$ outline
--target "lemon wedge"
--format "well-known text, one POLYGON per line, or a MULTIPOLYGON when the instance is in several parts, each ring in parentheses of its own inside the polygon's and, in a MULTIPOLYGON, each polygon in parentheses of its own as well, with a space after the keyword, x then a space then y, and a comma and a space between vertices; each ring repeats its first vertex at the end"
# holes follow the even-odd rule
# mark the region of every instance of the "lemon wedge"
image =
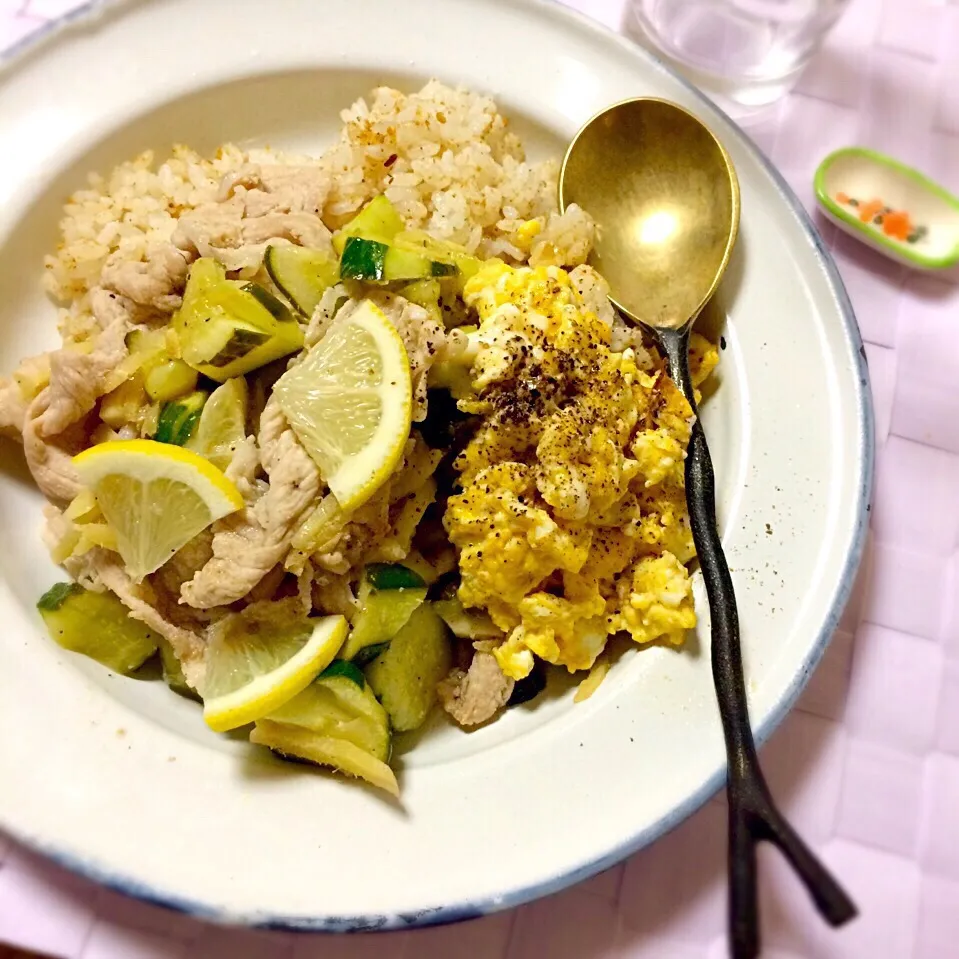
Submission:
POLYGON ((281 609, 275 604, 254 604, 241 614, 229 618, 216 627, 207 652, 205 681, 203 686, 204 718, 210 728, 222 732, 259 720, 279 709, 301 692, 331 663, 346 639, 348 627, 345 617, 337 615, 307 620, 284 620, 281 609))
POLYGON ((138 582, 165 563, 190 540, 216 520, 244 506, 241 494, 221 471, 196 453, 171 445, 148 440, 119 440, 95 445, 74 457, 73 462, 81 482, 93 492, 100 508, 116 535, 117 548, 131 577, 138 582))
POLYGON ((219 469, 225 470, 230 463, 237 447, 246 437, 246 419, 248 400, 248 388, 243 376, 229 379, 213 391, 204 405, 195 431, 186 444, 187 448, 203 456, 219 469))
POLYGON ((286 372, 275 384, 274 391, 281 409, 305 449, 316 463, 342 510, 353 510, 369 499, 396 468, 411 428, 412 384, 408 357, 400 336, 385 314, 370 301, 364 301, 347 317, 335 323, 319 343, 309 351, 303 361, 286 372))

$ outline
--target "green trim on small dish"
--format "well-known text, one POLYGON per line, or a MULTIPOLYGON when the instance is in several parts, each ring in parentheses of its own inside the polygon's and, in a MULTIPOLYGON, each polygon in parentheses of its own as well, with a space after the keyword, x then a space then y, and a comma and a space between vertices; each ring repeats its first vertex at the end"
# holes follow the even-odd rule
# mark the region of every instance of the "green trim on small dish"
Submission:
POLYGON ((928 256, 888 238, 838 204, 825 190, 825 176, 835 160, 845 156, 859 156, 867 158, 876 164, 896 170, 942 200, 959 214, 959 199, 937 183, 914 168, 873 149, 861 147, 845 147, 837 150, 826 156, 816 169, 814 176, 814 188, 817 199, 832 214, 888 250, 925 268, 938 269, 949 268, 959 263, 959 240, 951 252, 938 258, 928 256))

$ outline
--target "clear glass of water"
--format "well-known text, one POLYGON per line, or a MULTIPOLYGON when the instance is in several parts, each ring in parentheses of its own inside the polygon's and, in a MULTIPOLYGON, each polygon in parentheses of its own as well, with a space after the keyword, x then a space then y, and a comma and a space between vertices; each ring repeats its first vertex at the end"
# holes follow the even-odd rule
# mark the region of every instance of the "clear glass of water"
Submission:
POLYGON ((789 90, 851 0, 629 0, 627 24, 632 37, 667 59, 722 106, 733 114, 747 113, 768 106, 789 90))

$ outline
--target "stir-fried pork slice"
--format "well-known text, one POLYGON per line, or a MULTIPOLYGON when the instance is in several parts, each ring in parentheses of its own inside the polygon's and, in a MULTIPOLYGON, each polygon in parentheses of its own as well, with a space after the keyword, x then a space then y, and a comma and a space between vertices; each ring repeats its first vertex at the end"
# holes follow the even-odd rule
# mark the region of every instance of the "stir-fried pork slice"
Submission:
POLYGON ((12 377, 1 377, 0 382, 0 435, 10 438, 20 440, 23 429, 27 408, 27 404, 17 383, 12 377))
POLYGON ((402 338, 410 363, 413 393, 412 422, 420 422, 425 419, 427 410, 427 374, 446 338, 445 330, 442 325, 433 320, 426 309, 403 298, 384 293, 373 297, 396 328, 402 338))
POLYGON ((317 215, 308 213, 285 213, 275 212, 252 218, 244 219, 241 226, 242 241, 246 244, 257 244, 276 239, 286 239, 303 246, 320 248, 332 253, 331 233, 317 215))
POLYGON ((243 201, 246 217, 256 217, 275 212, 286 213, 292 212, 321 213, 330 192, 332 181, 330 175, 316 167, 276 164, 249 164, 241 169, 225 176, 220 185, 218 200, 223 201, 237 195, 243 201))
POLYGON ((243 216, 243 204, 237 197, 221 203, 209 203, 203 204, 181 215, 171 238, 174 246, 189 253, 195 253, 201 256, 213 256, 218 248, 236 248, 240 242, 240 226, 243 216))
POLYGON ((91 290, 90 303, 93 314, 99 329, 104 332, 122 328, 125 332, 140 319, 135 304, 128 298, 115 293, 102 287, 96 287, 91 290))
POLYGON ((356 611, 357 603, 352 589, 351 578, 348 573, 339 575, 321 571, 315 571, 312 590, 312 603, 314 608, 328 614, 340 614, 351 618, 356 611))
POLYGON ((38 424, 39 433, 46 437, 56 436, 93 409, 97 399, 101 394, 101 376, 98 362, 94 354, 85 354, 62 348, 50 355, 51 374, 47 405, 38 424))
POLYGON ((199 688, 203 678, 206 643, 203 633, 174 623, 165 617, 157 607, 157 596, 148 582, 137 584, 130 578, 117 554, 95 547, 79 557, 72 557, 65 562, 66 569, 78 582, 94 588, 98 586, 109 590, 115 594, 129 611, 131 616, 149 627, 169 642, 183 670, 187 682, 194 688, 199 688))
POLYGON ((74 349, 64 348, 52 352, 49 357, 50 376, 45 409, 35 427, 40 436, 50 438, 58 435, 93 409, 97 399, 106 391, 106 379, 127 355, 125 337, 132 327, 130 303, 101 288, 92 291, 91 302, 94 314, 100 326, 100 330, 93 342, 90 352, 80 352, 74 349))
POLYGON ((226 174, 221 178, 215 199, 215 203, 224 203, 238 194, 242 200, 245 191, 256 189, 260 187, 260 165, 253 163, 248 163, 226 174))
POLYGON ((365 503, 346 517, 344 523, 327 542, 321 544, 311 559, 321 577, 345 575, 366 557, 371 559, 370 551, 378 550, 377 561, 400 561, 406 557, 409 548, 402 549, 401 555, 384 555, 383 551, 397 545, 392 530, 397 504, 408 496, 426 480, 425 474, 420 482, 413 480, 414 488, 410 487, 411 478, 423 461, 417 454, 417 448, 426 449, 425 442, 410 438, 405 445, 403 455, 394 472, 365 503))
POLYGON ((342 283, 338 283, 324 291, 311 317, 304 336, 304 343, 306 348, 310 348, 322 339, 336 317, 342 309, 354 310, 357 301, 351 301, 347 289, 342 283))
MULTIPOLYGON (((259 192, 264 196, 273 196, 261 191, 249 191, 235 184, 221 202, 203 204, 181 216, 172 238, 174 245, 182 250, 214 258, 229 270, 259 267, 270 241, 283 240, 332 251, 331 234, 318 215, 307 208, 299 208, 289 198, 278 203, 262 203, 251 207, 248 200, 259 192)), ((292 177, 287 177, 286 191, 292 198, 292 177)), ((249 182, 251 174, 247 174, 237 182, 249 182)), ((303 189, 308 195, 312 188, 306 184, 303 189)), ((301 196, 301 203, 309 203, 301 196)))
POLYGON ((78 426, 70 427, 59 435, 51 438, 43 431, 43 422, 49 408, 51 387, 47 386, 27 408, 23 424, 22 437, 26 462, 37 485, 47 498, 55 502, 67 503, 79 493, 81 485, 71 458, 83 448, 85 438, 78 426))
POLYGON ((0 434, 20 441, 28 404, 50 380, 50 353, 42 353, 24 358, 13 375, 9 377, 0 377, 0 434))
POLYGON ((98 399, 107 389, 107 379, 127 354, 126 335, 131 328, 131 304, 126 300, 101 288, 95 288, 91 295, 91 305, 100 329, 89 352, 80 352, 74 349, 62 348, 49 354, 50 376, 49 384, 42 393, 43 403, 33 403, 27 415, 33 440, 50 439, 58 436, 89 413, 98 399))
POLYGON ((293 433, 291 428, 283 413, 278 400, 271 394, 264 407, 259 419, 257 442, 259 453, 260 466, 269 476, 283 454, 281 442, 286 434, 293 433))
POLYGON ((131 328, 132 302, 102 288, 95 288, 91 294, 91 306, 100 331, 94 339, 89 352, 80 352, 76 349, 62 348, 49 354, 50 382, 27 407, 21 426, 26 460, 37 485, 48 498, 56 502, 70 501, 79 491, 80 483, 70 458, 83 448, 87 440, 84 421, 108 386, 108 378, 127 354, 126 335, 131 328))
POLYGON ((493 655, 487 652, 475 651, 468 671, 456 668, 439 684, 438 693, 443 707, 459 725, 468 726, 477 725, 488 720, 507 703, 513 689, 514 681, 504 675, 493 655))
POLYGON ((222 608, 198 609, 180 602, 182 588, 212 557, 213 530, 208 528, 200 533, 177 552, 169 561, 148 577, 146 581, 150 591, 151 603, 160 615, 172 625, 188 630, 203 633, 207 627, 222 618, 228 612, 222 608))
POLYGON ((161 588, 168 594, 178 599, 183 585, 191 580, 196 573, 212 558, 212 531, 208 529, 201 532, 186 544, 151 576, 152 582, 161 588))
POLYGON ((119 251, 108 258, 102 269, 100 281, 103 286, 129 299, 135 303, 165 313, 171 313, 178 309, 182 301, 182 294, 187 278, 190 254, 168 243, 149 251, 145 261, 135 262, 125 259, 119 251))
POLYGON ((292 538, 308 509, 316 503, 321 491, 321 480, 315 464, 299 443, 283 416, 276 401, 270 399, 261 417, 259 440, 262 465, 269 478, 269 486, 253 504, 214 525, 213 558, 182 588, 182 600, 192 606, 203 609, 231 603, 245 596, 288 552, 292 538))
POLYGON ((260 467, 260 458, 256 438, 252 436, 248 436, 237 445, 233 453, 232 458, 225 471, 227 478, 231 480, 248 503, 255 501, 258 494, 256 477, 260 467))

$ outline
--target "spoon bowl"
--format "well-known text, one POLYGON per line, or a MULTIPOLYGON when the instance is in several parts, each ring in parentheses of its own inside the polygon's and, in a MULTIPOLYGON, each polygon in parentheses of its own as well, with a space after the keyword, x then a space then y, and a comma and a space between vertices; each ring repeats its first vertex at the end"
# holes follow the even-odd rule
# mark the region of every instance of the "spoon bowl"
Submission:
POLYGON ((823 916, 833 925, 840 925, 856 915, 855 905, 780 813, 762 775, 749 721, 735 591, 717 527, 713 468, 689 373, 689 338, 692 324, 721 281, 737 237, 740 207, 738 181, 728 154, 707 127, 682 107, 659 99, 641 98, 616 103, 589 120, 569 146, 560 175, 560 208, 576 203, 596 220, 598 237, 591 260, 610 285, 610 300, 624 315, 647 328, 665 358, 670 376, 687 400, 693 417, 685 464, 685 489, 691 529, 709 601, 711 665, 727 754, 729 925, 730 950, 734 959, 755 959, 759 954, 756 844, 763 839, 775 843, 798 873, 823 916))
POLYGON ((582 128, 567 150, 560 176, 560 209, 574 203, 587 210, 600 226, 591 262, 609 283, 616 308, 649 327, 678 329, 693 321, 714 292, 726 268, 738 234, 740 200, 738 180, 727 152, 707 127, 689 112, 667 101, 647 97, 619 102, 596 115, 582 128))

